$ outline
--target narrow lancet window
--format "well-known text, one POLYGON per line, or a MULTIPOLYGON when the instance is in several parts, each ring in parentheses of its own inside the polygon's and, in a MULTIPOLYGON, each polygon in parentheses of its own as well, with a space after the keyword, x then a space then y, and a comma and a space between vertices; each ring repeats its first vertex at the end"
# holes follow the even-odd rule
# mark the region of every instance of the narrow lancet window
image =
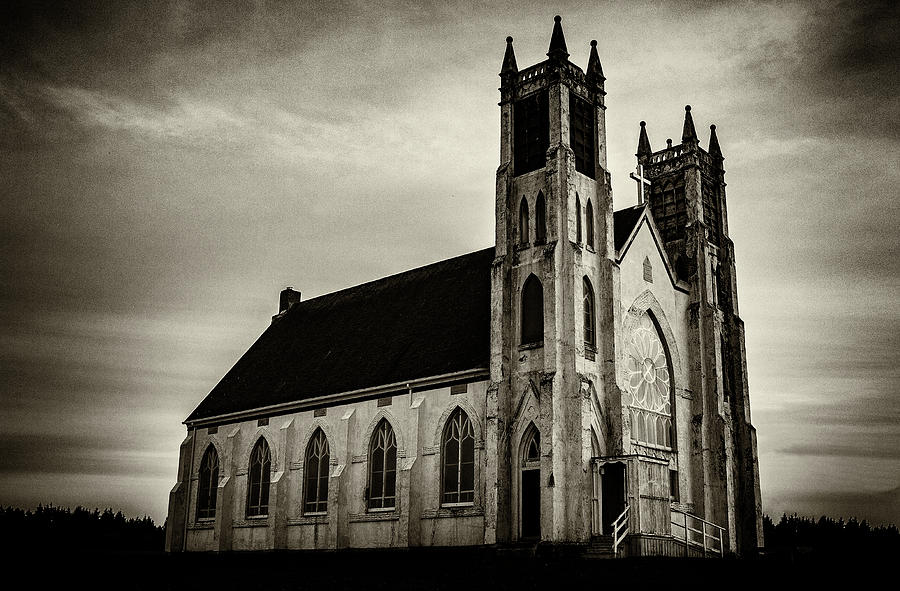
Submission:
POLYGON ((585 349, 589 351, 596 351, 596 333, 595 329, 596 323, 594 293, 590 282, 586 276, 583 280, 584 335, 584 341, 585 349))
POLYGON ((542 342, 544 333, 543 292, 540 280, 532 274, 526 280, 523 286, 521 304, 521 344, 536 344, 542 342))
POLYGON ((210 444, 205 452, 200 465, 198 488, 197 519, 215 519, 216 513, 217 488, 219 473, 219 466, 218 455, 213 445, 210 444))
POLYGON ((576 229, 576 243, 581 244, 582 242, 582 235, 581 212, 581 208, 580 199, 576 193, 575 211, 576 229))
POLYGON ((586 246, 592 249, 595 247, 594 242, 594 215, 591 200, 589 199, 586 206, 585 213, 586 235, 586 246))
POLYGON ((542 192, 539 192, 536 202, 535 209, 535 244, 542 244, 546 242, 547 233, 546 224, 546 203, 542 192))
POLYGON ((251 454, 248 472, 248 482, 247 515, 251 517, 268 515, 268 506, 270 482, 271 458, 269 447, 265 439, 261 437, 255 445, 251 454))
POLYGON ((520 205, 519 216, 519 245, 527 245, 529 242, 529 210, 527 200, 523 197, 520 205))
POLYGON ((474 499, 474 475, 475 465, 474 454, 475 442, 474 431, 469 417, 461 408, 457 408, 450 417, 444 430, 442 442, 442 468, 443 490, 442 504, 472 503, 474 499))
POLYGON ((376 428, 370 443, 369 466, 368 509, 391 509, 395 507, 396 501, 396 471, 397 447, 395 434, 390 424, 386 419, 382 419, 376 428))
POLYGON ((304 507, 304 513, 323 513, 327 511, 328 486, 330 453, 327 438, 320 427, 313 435, 307 447, 304 465, 305 484, 304 507))

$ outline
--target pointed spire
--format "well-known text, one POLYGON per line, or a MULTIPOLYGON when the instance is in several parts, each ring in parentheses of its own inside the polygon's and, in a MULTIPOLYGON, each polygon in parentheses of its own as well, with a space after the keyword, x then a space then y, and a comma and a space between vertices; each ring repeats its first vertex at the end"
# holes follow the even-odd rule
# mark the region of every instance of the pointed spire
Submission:
POLYGON ((552 58, 557 57, 563 59, 567 59, 569 55, 566 44, 561 24, 561 17, 558 15, 553 18, 555 22, 548 51, 547 56, 552 58))
POLYGON ((518 72, 516 60, 513 48, 513 37, 509 36, 506 39, 507 44, 500 74, 502 75, 511 73, 514 74, 518 72))
POLYGON ((590 44, 591 46, 590 54, 587 69, 587 78, 601 82, 605 80, 602 69, 598 53, 596 48, 597 44, 597 40, 592 40, 590 44))
POLYGON ((639 158, 651 155, 652 151, 646 129, 646 125, 645 121, 640 121, 640 130, 639 141, 636 156, 639 158))
POLYGON ((685 105, 685 117, 682 138, 682 144, 691 143, 696 143, 698 139, 691 114, 691 109, 690 105, 685 105))
POLYGON ((722 158, 722 155, 716 132, 716 125, 714 124, 710 126, 711 133, 709 143, 709 154, 713 156, 718 158, 722 158))

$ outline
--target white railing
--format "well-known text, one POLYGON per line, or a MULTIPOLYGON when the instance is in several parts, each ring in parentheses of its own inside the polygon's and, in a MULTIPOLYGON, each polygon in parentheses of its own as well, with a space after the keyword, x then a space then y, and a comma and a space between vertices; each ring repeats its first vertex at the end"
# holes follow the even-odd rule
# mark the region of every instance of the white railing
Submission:
POLYGON ((613 540, 612 547, 613 555, 617 556, 619 546, 628 534, 628 521, 629 507, 627 504, 623 511, 613 523, 612 528, 612 534, 613 540))
POLYGON ((684 542, 686 546, 693 546, 697 548, 702 548, 704 555, 711 552, 720 556, 724 556, 724 528, 691 514, 675 509, 671 509, 671 530, 674 537, 684 542))

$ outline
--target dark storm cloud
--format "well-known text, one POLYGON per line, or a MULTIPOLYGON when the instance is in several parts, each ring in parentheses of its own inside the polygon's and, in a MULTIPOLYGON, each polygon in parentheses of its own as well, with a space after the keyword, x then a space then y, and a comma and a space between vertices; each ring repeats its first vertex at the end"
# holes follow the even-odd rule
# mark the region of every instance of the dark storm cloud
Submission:
POLYGON ((763 39, 754 49, 755 56, 745 65, 751 80, 759 85, 757 95, 764 96, 772 92, 784 93, 780 105, 766 101, 760 102, 759 116, 779 120, 782 134, 809 133, 832 139, 850 136, 869 140, 880 137, 895 141, 900 135, 900 34, 900 5, 890 0, 879 2, 802 3, 807 10, 796 31, 788 37, 763 39))
MULTIPOLYGON (((876 492, 822 492, 796 495, 790 501, 793 505, 794 511, 815 517, 825 515, 836 518, 840 517, 845 519, 854 518, 859 520, 866 519, 872 525, 886 525, 900 523, 900 486, 892 489, 876 492), (865 508, 863 514, 860 508, 865 508)), ((776 520, 779 515, 772 515, 776 520)))
POLYGON ((113 475, 132 475, 136 473, 159 477, 171 475, 172 470, 164 461, 169 452, 162 446, 148 448, 147 442, 136 437, 130 441, 120 435, 112 436, 67 435, 43 433, 37 434, 15 434, 11 435, 0 433, 0 474, 29 473, 113 475))

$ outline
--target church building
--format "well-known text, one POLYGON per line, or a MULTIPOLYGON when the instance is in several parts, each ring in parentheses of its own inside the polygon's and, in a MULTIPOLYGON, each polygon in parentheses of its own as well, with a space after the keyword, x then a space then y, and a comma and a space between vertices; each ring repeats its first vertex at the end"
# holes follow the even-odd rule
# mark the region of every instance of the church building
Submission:
POLYGON ((750 555, 763 543, 756 432, 751 424, 743 322, 739 318, 733 244, 728 234, 723 158, 713 125, 704 150, 686 106, 681 143, 654 150, 642 121, 636 150, 639 205, 614 212, 607 164, 605 80, 594 40, 585 71, 571 62, 558 15, 546 60, 520 71, 509 36, 500 72, 500 160, 496 176, 496 233, 495 246, 308 300, 289 287, 281 293, 279 311, 266 330, 187 418, 176 482, 169 496, 167 551, 202 551, 534 544, 581 545, 617 555, 750 555))

